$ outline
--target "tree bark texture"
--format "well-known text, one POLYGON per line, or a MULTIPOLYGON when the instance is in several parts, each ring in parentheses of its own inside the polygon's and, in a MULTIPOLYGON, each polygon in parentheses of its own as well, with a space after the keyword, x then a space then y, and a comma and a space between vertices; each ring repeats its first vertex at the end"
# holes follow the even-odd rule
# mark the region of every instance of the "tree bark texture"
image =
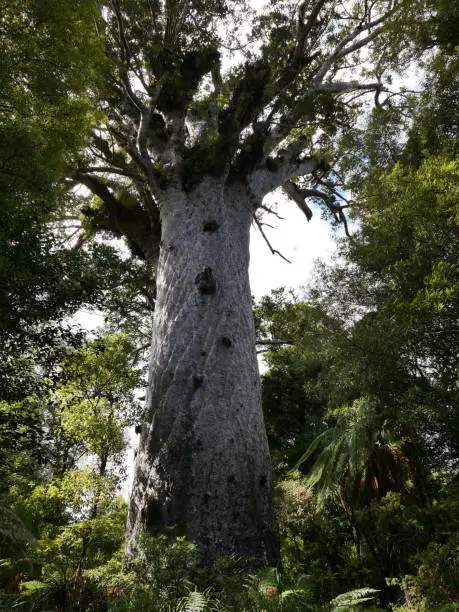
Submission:
POLYGON ((262 413, 248 270, 249 258, 249 235, 253 209, 243 183, 226 184, 210 177, 189 193, 169 188, 160 207, 162 233, 157 278, 157 294, 145 422, 142 429, 128 519, 128 551, 135 551, 137 538, 142 531, 153 533, 169 528, 172 535, 185 535, 198 546, 204 565, 221 556, 237 555, 264 564, 276 562, 278 551, 272 500, 271 464, 262 413))

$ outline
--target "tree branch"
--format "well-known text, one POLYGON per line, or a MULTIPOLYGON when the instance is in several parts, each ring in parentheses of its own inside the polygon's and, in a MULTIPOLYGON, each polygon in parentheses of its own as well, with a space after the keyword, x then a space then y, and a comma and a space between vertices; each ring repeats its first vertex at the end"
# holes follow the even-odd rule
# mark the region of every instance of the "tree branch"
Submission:
POLYGON ((257 355, 269 350, 269 346, 277 346, 294 345, 297 341, 289 340, 278 340, 275 339, 271 340, 256 340, 256 346, 261 346, 264 347, 256 351, 257 355))
POLYGON ((264 210, 270 214, 274 215, 277 219, 281 220, 285 220, 285 218, 281 216, 274 210, 262 204, 259 204, 256 206, 264 210))
POLYGON ((142 102, 134 92, 131 85, 129 77, 129 70, 131 62, 131 54, 129 44, 125 35, 123 19, 121 8, 118 0, 112 0, 113 11, 115 15, 116 21, 118 27, 119 45, 119 49, 121 54, 122 66, 120 73, 121 80, 121 84, 127 96, 134 106, 142 113, 144 109, 142 102))
POLYGON ((111 174, 115 174, 131 178, 135 178, 141 180, 143 180, 135 170, 124 170, 116 167, 110 166, 85 166, 84 169, 85 172, 111 174))
POLYGON ((158 81, 152 93, 147 107, 144 107, 140 116, 140 122, 137 137, 137 146, 141 156, 148 155, 147 146, 147 136, 151 120, 164 84, 169 75, 167 70, 158 81))
POLYGON ((256 168, 249 176, 249 184, 252 191, 261 203, 264 196, 282 185, 293 178, 311 173, 324 166, 324 161, 318 158, 300 158, 299 155, 304 146, 301 142, 296 141, 280 152, 276 158, 268 158, 264 166, 256 168))
POLYGON ((334 93, 345 93, 349 91, 357 91, 364 90, 373 91, 371 90, 379 91, 383 91, 383 87, 381 83, 377 82, 371 83, 360 83, 356 81, 338 81, 336 82, 329 82, 317 84, 314 88, 318 91, 326 91, 334 93))
MULTIPOLYGON (((133 164, 128 163, 122 153, 114 152, 113 143, 112 141, 112 146, 103 138, 102 138, 97 134, 93 132, 92 137, 92 147, 98 150, 101 155, 94 153, 98 158, 119 169, 125 171, 126 176, 133 176, 134 174, 138 175, 135 171, 133 164)), ((114 139, 111 133, 110 136, 114 139)))
POLYGON ((276 249, 273 248, 268 239, 263 229, 262 225, 255 215, 253 215, 254 220, 262 236, 270 250, 273 255, 277 254, 279 256, 285 261, 288 263, 291 263, 290 259, 289 261, 285 256, 283 256, 281 252, 276 249))
POLYGON ((396 9, 395 5, 378 18, 370 22, 365 19, 369 13, 366 11, 359 24, 344 37, 324 61, 317 71, 315 78, 315 84, 320 84, 325 76, 329 71, 334 63, 346 56, 361 48, 373 40, 379 35, 383 28, 382 26, 376 29, 365 37, 355 42, 353 45, 347 46, 359 36, 364 31, 368 31, 386 21, 393 13, 396 9))
POLYGON ((104 207, 100 209, 89 207, 85 207, 82 211, 85 216, 92 219, 97 228, 108 230, 118 236, 125 236, 136 255, 148 261, 151 265, 155 266, 159 255, 159 246, 161 230, 159 212, 153 220, 151 210, 147 213, 138 202, 129 206, 124 206, 113 194, 103 182, 97 178, 80 171, 76 171, 73 176, 74 180, 86 186, 91 192, 102 200, 104 207))
POLYGON ((256 345, 263 345, 276 346, 287 345, 291 345, 295 344, 296 341, 292 340, 270 339, 261 340, 263 339, 257 339, 256 341, 256 345))
MULTIPOLYGON (((306 198, 311 197, 320 199, 333 214, 337 223, 342 223, 344 227, 346 236, 350 237, 347 220, 343 210, 348 207, 348 205, 342 206, 338 205, 333 202, 333 198, 326 193, 316 188, 309 188, 303 189, 299 187, 292 181, 288 181, 281 187, 285 194, 296 203, 300 209, 305 215, 308 221, 312 218, 313 214, 306 202, 306 198)), ((327 183, 320 181, 325 186, 331 189, 327 183)), ((337 195, 336 190, 332 189, 333 193, 337 195)))
MULTIPOLYGON (((309 34, 316 23, 319 15, 320 11, 326 2, 326 0, 317 0, 315 4, 312 7, 309 14, 308 20, 305 25, 301 29, 301 37, 304 41, 309 34)), ((307 3, 303 2, 301 6, 306 7, 302 9, 304 15, 304 11, 307 7, 307 3)))
POLYGON ((305 215, 308 221, 310 221, 313 215, 313 214, 306 202, 306 198, 309 195, 313 195, 316 197, 321 197, 325 196, 318 190, 303 190, 299 188, 296 184, 291 181, 286 181, 282 187, 282 189, 286 195, 296 203, 300 209, 305 215))

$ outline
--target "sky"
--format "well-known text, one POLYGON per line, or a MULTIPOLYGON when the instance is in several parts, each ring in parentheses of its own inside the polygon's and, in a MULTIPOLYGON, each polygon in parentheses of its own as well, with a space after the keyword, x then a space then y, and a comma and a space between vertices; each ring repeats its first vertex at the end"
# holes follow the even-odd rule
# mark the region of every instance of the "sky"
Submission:
POLYGON ((314 262, 318 258, 329 261, 335 249, 332 227, 329 222, 321 219, 320 210, 313 207, 313 216, 309 223, 296 204, 281 195, 276 193, 266 198, 264 203, 273 208, 273 203, 277 203, 275 211, 284 219, 280 220, 273 215, 266 214, 263 220, 274 228, 265 226, 263 229, 272 247, 282 253, 291 263, 284 260, 277 254, 272 254, 269 248, 257 227, 253 225, 251 233, 250 264, 249 273, 252 293, 257 300, 269 293, 274 288, 283 287, 295 289, 306 285, 311 278, 314 262))

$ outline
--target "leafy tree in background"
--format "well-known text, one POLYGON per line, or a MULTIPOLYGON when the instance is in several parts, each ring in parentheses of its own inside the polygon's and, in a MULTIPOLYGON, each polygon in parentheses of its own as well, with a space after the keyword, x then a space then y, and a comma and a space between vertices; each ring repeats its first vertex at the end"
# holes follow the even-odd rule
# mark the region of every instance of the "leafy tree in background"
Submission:
MULTIPOLYGON (((85 452, 97 457, 97 469, 99 476, 105 477, 109 461, 115 460, 125 447, 124 428, 135 424, 139 418, 139 407, 134 398, 134 388, 140 384, 138 371, 131 366, 132 345, 124 334, 102 336, 71 352, 63 363, 60 379, 53 391, 53 398, 59 418, 59 426, 65 438, 76 445, 76 450, 72 450, 72 455, 81 457, 85 452)), ((67 460, 62 458, 62 471, 68 469, 67 460)))
POLYGON ((126 336, 107 334, 69 351, 60 365, 55 380, 47 379, 40 393, 14 403, 1 402, 2 411, 9 416, 8 427, 1 427, 2 447, 8 462, 2 470, 0 504, 11 519, 5 526, 1 543, 4 562, 1 577, 3 585, 13 584, 16 577, 21 576, 20 585, 26 599, 30 595, 32 601, 42 598, 42 605, 57 605, 78 594, 82 597, 91 585, 81 578, 83 571, 106 562, 119 548, 124 538, 126 505, 118 496, 125 475, 125 428, 139 420, 139 407, 134 398, 134 389, 139 383, 139 371, 132 366, 132 347, 126 336), (18 426, 10 417, 17 414, 19 418, 18 426), (25 417, 31 414, 30 425, 25 417))
POLYGON ((0 232, 0 397, 7 400, 24 398, 38 388, 40 381, 35 371, 37 363, 46 369, 59 362, 69 343, 75 345, 82 342, 82 334, 62 320, 84 304, 116 310, 122 301, 124 310, 134 310, 133 303, 145 306, 140 298, 133 299, 131 286, 147 285, 145 275, 138 264, 118 255, 113 247, 75 239, 75 225, 81 227, 78 217, 85 200, 83 196, 67 189, 62 180, 72 155, 85 146, 96 110, 89 96, 101 83, 106 62, 101 38, 94 26, 98 18, 98 3, 91 0, 80 2, 31 1, 9 2, 3 7, 0 28, 0 98, 0 183, 2 218, 0 232))
MULTIPOLYGON (((119 311, 134 312, 133 303, 144 309, 147 300, 132 296, 132 286, 144 288, 148 283, 142 266, 119 256, 113 247, 72 238, 84 199, 64 185, 62 180, 72 156, 85 145, 94 116, 94 107, 88 95, 100 82, 105 61, 101 39, 94 27, 99 15, 96 2, 31 1, 9 2, 1 8, 0 35, 0 202, 2 213, 0 232, 0 501, 4 525, 0 536, 1 558, 14 560, 2 573, 2 583, 25 570, 29 578, 35 577, 41 562, 36 556, 36 541, 41 537, 55 538, 52 530, 69 519, 64 509, 73 505, 70 499, 92 500, 93 514, 103 491, 114 500, 121 473, 107 477, 102 468, 114 454, 112 440, 108 440, 105 450, 99 445, 99 474, 97 478, 90 471, 81 474, 79 489, 70 485, 69 469, 76 469, 77 458, 87 449, 89 428, 73 437, 59 425, 62 415, 49 396, 57 381, 62 385, 60 364, 71 348, 83 345, 84 333, 64 320, 84 304, 108 308, 113 314, 112 327, 118 330, 126 324, 119 311), (56 495, 47 495, 50 476, 67 479, 68 489, 52 487, 56 495)), ((124 445, 123 421, 114 422, 118 414, 112 410, 110 433, 116 431, 117 451, 124 445)), ((137 406, 131 395, 126 394, 124 409, 128 402, 131 417, 137 406)), ((118 513, 118 538, 122 537, 123 507, 118 513)), ((110 419, 98 419, 101 436, 110 419)), ((123 351, 135 352, 124 339, 119 345, 123 351)), ((83 548, 87 548, 86 557, 91 555, 90 537, 83 548)), ((118 451, 118 467, 122 467, 121 455, 118 451)))
MULTIPOLYGON (((265 358, 274 365, 264 380, 269 431, 271 401, 280 413, 296 414, 288 401, 290 391, 300 387, 305 411, 318 387, 322 392, 322 430, 299 461, 323 508, 334 498, 351 525, 371 585, 379 587, 383 604, 396 594, 387 587, 386 578, 412 572, 414 576, 401 582, 407 597, 423 610, 455 602, 458 582, 446 573, 437 573, 440 556, 447 556, 453 566, 458 558, 451 552, 456 544, 457 504, 457 396, 458 312, 457 257, 457 142, 453 127, 457 121, 457 60, 443 51, 433 57, 426 73, 430 84, 417 102, 410 100, 411 123, 405 143, 395 137, 400 128, 400 107, 377 108, 367 126, 351 135, 361 157, 349 156, 342 161, 355 195, 352 209, 357 225, 352 239, 340 243, 339 257, 333 266, 320 266, 310 294, 313 304, 279 304, 274 317, 297 343, 293 347, 271 348, 265 358), (304 328, 304 312, 316 312, 325 331, 320 338, 328 338, 328 350, 307 335, 317 331, 317 321, 304 328), (300 367, 310 350, 321 367, 310 396, 310 373, 300 367), (290 384, 288 393, 279 392, 285 374, 277 364, 284 364, 290 384), (436 586, 427 590, 423 572, 429 573, 436 586)), ((288 440, 292 458, 299 452, 294 435, 288 440)))
MULTIPOLYGON (((457 458, 457 357, 458 349, 457 308, 457 162, 445 156, 427 156, 418 168, 396 166, 388 175, 380 177, 377 188, 373 176, 361 193, 365 200, 360 231, 346 248, 349 265, 324 273, 320 302, 336 305, 342 314, 348 306, 347 317, 356 315, 355 304, 362 309, 362 317, 355 323, 347 318, 349 341, 347 348, 342 346, 332 373, 340 382, 333 399, 337 406, 342 401, 335 428, 324 435, 329 437, 313 469, 311 480, 330 492, 338 484, 343 505, 381 564, 381 577, 413 571, 408 559, 433 537, 447 542, 449 529, 444 522, 444 506, 438 517, 432 509, 433 500, 441 499, 448 491, 434 475, 436 471, 449 483, 453 477, 457 458), (374 523, 381 519, 380 529, 374 530, 374 523)), ((446 516, 454 524, 454 493, 452 489, 450 510, 446 516)))
POLYGON ((94 2, 71 3, 31 2, 10 2, 2 11, 1 34, 1 103, 0 173, 2 206, 1 299, 1 334, 23 327, 28 322, 45 321, 59 314, 64 302, 81 304, 84 285, 65 283, 74 270, 81 275, 81 262, 71 260, 75 255, 56 248, 56 239, 48 232, 46 224, 55 218, 68 196, 60 183, 71 153, 83 146, 90 123, 91 107, 85 93, 94 79, 92 57, 101 57, 97 38, 93 33, 93 20, 96 14, 94 2))
POLYGON ((283 290, 276 290, 269 296, 265 296, 257 306, 255 312, 258 342, 263 347, 263 341, 280 341, 286 345, 286 349, 278 349, 278 344, 264 345, 263 354, 269 367, 268 371, 262 375, 262 399, 269 444, 276 476, 281 477, 292 468, 315 437, 321 433, 326 426, 324 417, 327 407, 327 390, 323 380, 324 371, 326 375, 329 359, 329 353, 335 340, 332 320, 327 318, 322 311, 289 295, 283 290))

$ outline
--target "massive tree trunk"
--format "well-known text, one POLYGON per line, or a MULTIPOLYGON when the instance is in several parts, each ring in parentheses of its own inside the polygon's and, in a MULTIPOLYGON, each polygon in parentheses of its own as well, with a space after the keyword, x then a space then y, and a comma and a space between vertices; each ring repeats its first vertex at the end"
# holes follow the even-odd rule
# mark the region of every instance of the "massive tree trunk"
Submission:
POLYGON ((175 535, 185 535, 198 546, 203 564, 221 556, 237 555, 266 563, 276 562, 278 552, 272 501, 271 466, 261 407, 258 367, 255 349, 252 304, 248 275, 250 230, 252 210, 245 186, 241 183, 226 184, 216 179, 207 179, 190 193, 169 189, 165 194, 160 210, 162 233, 157 279, 157 294, 145 422, 142 430, 128 520, 128 550, 135 551, 135 538, 143 531, 154 533, 167 527, 175 535))

